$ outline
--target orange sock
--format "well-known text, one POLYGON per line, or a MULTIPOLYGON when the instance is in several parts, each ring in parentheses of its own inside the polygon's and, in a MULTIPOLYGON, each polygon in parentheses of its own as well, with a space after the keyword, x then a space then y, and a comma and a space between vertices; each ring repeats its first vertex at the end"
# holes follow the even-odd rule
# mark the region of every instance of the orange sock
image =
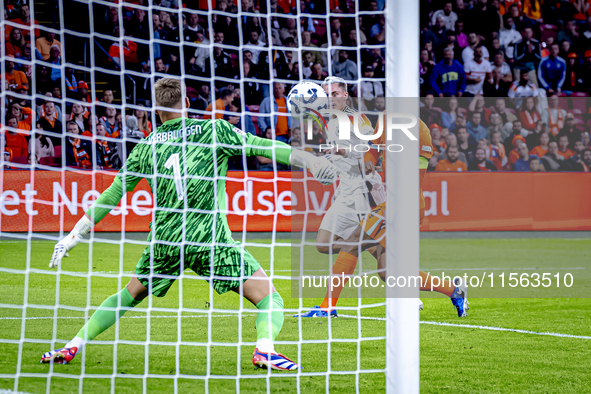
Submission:
POLYGON ((455 289, 455 286, 453 286, 451 281, 443 281, 443 284, 439 286, 432 286, 431 276, 424 271, 420 271, 421 281, 423 285, 420 289, 422 291, 436 291, 451 297, 455 289))
MULTIPOLYGON (((347 252, 340 252, 332 268, 332 275, 352 275, 357 265, 357 257, 347 252)), ((331 292, 331 282, 329 281, 326 295, 320 306, 323 310, 331 310, 335 308, 343 288, 348 279, 346 281, 338 286, 333 287, 331 292)))

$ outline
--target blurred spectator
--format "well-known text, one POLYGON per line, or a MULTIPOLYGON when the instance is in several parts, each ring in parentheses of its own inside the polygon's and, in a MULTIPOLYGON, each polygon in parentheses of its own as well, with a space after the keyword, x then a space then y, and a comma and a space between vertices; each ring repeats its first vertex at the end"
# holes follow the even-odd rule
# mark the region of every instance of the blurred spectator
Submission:
POLYGON ((499 32, 499 40, 501 48, 504 50, 507 57, 511 61, 514 57, 514 53, 515 45, 522 40, 522 37, 518 30, 515 29, 514 21, 512 16, 506 13, 504 21, 504 26, 499 32))
MULTIPOLYGON (((31 37, 30 30, 27 29, 31 24, 30 10, 29 5, 22 2, 20 8, 20 17, 13 19, 9 21, 23 26, 22 33, 26 40, 34 41, 34 39, 39 37, 40 33, 39 29, 35 29, 35 38, 31 37)), ((39 22, 34 18, 33 23, 35 25, 39 25, 39 22)), ((7 25, 6 28, 10 28, 7 25)))
POLYGON ((251 31, 249 37, 249 42, 245 44, 251 46, 249 49, 253 55, 252 60, 253 63, 258 65, 259 63, 259 56, 262 50, 263 49, 256 49, 252 48, 252 46, 256 47, 262 47, 260 48, 266 47, 266 43, 260 40, 259 37, 259 33, 256 31, 251 31))
POLYGON ((468 167, 468 171, 497 171, 497 169, 491 161, 487 159, 487 155, 485 149, 481 148, 477 148, 474 153, 474 159, 468 167))
POLYGON ((442 126, 448 128, 454 123, 458 114, 458 109, 459 107, 458 102, 458 98, 452 97, 447 100, 448 107, 447 111, 441 112, 442 126))
POLYGON ((471 116, 470 121, 467 123, 466 128, 468 132, 472 137, 476 141, 487 137, 487 132, 486 128, 481 125, 482 117, 481 112, 473 112, 471 116))
POLYGON ((489 50, 483 45, 482 46, 479 37, 475 33, 471 32, 468 36, 468 44, 470 45, 463 49, 462 54, 462 61, 464 64, 464 66, 472 60, 474 59, 474 52, 477 48, 481 48, 481 52, 482 52, 480 57, 488 61, 490 60, 489 50))
POLYGON ((465 127, 467 124, 467 120, 464 114, 462 113, 458 113, 455 121, 449 128, 449 132, 452 133, 459 127, 465 127))
POLYGON ((461 64, 454 59, 454 51, 450 48, 445 48, 444 53, 444 60, 437 64, 433 70, 430 79, 430 84, 436 95, 443 97, 455 96, 462 97, 463 94, 466 88, 466 74, 461 64))
POLYGON ((581 132, 581 140, 586 148, 591 148, 591 140, 590 133, 588 132, 581 132))
POLYGON ((323 81, 326 76, 323 72, 321 63, 316 62, 312 64, 311 69, 311 73, 309 79, 320 82, 323 81))
POLYGON ((70 136, 66 140, 66 166, 79 167, 86 169, 92 169, 92 146, 90 142, 86 140, 82 140, 79 135, 80 131, 77 124, 71 121, 67 125, 67 131, 70 136))
POLYGON ((384 89, 382 83, 383 82, 373 81, 370 79, 374 79, 374 70, 372 65, 366 65, 363 70, 363 78, 366 78, 370 80, 364 80, 360 83, 360 91, 357 97, 372 98, 378 97, 380 96, 384 96, 384 89))
POLYGON ((564 109, 560 108, 559 103, 559 99, 556 94, 552 94, 548 99, 548 108, 542 112, 542 120, 549 126, 550 131, 553 135, 557 135, 564 126, 564 121, 566 117, 567 113, 564 109))
POLYGON ((434 109, 434 102, 435 100, 432 94, 427 94, 423 100, 424 106, 420 108, 420 119, 428 125, 436 124, 439 125, 441 124, 441 109, 434 109))
POLYGON ((93 103, 89 93, 89 88, 85 81, 80 80, 78 83, 77 91, 78 95, 78 100, 89 103, 93 103))
POLYGON ((526 143, 530 149, 540 144, 540 135, 546 132, 545 129, 545 125, 541 119, 536 122, 533 132, 531 132, 527 135, 526 139, 526 143))
POLYGON ((52 81, 56 81, 61 78, 61 69, 58 65, 61 65, 61 49, 56 45, 52 45, 50 49, 50 55, 46 62, 57 65, 59 67, 51 67, 51 75, 50 77, 52 81))
POLYGON ((580 167, 580 171, 585 172, 590 172, 591 168, 591 149, 587 148, 582 152, 581 157, 582 157, 579 163, 581 165, 580 167))
POLYGON ((109 7, 107 10, 106 20, 105 23, 100 23, 97 27, 99 32, 108 35, 113 35, 115 27, 119 28, 119 15, 118 8, 114 7, 109 7))
POLYGON ((567 134, 563 134, 558 136, 558 150, 557 154, 561 156, 566 160, 570 159, 575 153, 574 151, 568 148, 569 144, 569 140, 567 134))
MULTIPOLYGON (((5 137, 5 148, 9 148, 12 155, 12 158, 25 156, 28 150, 27 145, 27 141, 24 134, 13 130, 6 129, 4 133, 5 137)), ((18 120, 13 115, 9 115, 7 119, 7 126, 13 129, 18 129, 18 120)))
POLYGON ((513 80, 512 72, 510 67, 505 61, 505 56, 503 51, 498 51, 494 54, 492 66, 493 71, 498 68, 500 72, 502 80, 510 84, 513 80))
POLYGON ((575 154, 569 159, 571 167, 576 171, 581 171, 581 165, 582 157, 583 153, 586 148, 582 141, 576 141, 575 145, 574 146, 574 150, 575 154))
POLYGON ((441 49, 446 43, 446 37, 445 32, 446 32, 444 19, 440 17, 436 19, 436 23, 431 27, 431 29, 423 33, 423 43, 431 42, 433 46, 432 50, 439 53, 441 49))
POLYGON ((378 20, 376 24, 371 27, 370 34, 372 40, 372 44, 383 44, 385 41, 385 17, 382 13, 378 16, 378 20))
MULTIPOLYGON (((508 97, 516 98, 531 97, 539 97, 539 92, 537 88, 529 79, 531 73, 521 72, 520 76, 518 81, 514 81, 509 89, 508 93, 508 97)), ((521 100, 516 100, 516 105, 520 104, 521 100)))
MULTIPOLYGON (((457 43, 460 48, 464 48, 468 46, 469 45, 468 40, 468 38, 464 32, 463 33, 464 27, 464 22, 460 20, 458 20, 455 25, 455 29, 454 30, 456 34, 456 39, 457 43)), ((463 0, 460 0, 459 1, 463 4, 463 0)))
POLYGON ((108 90, 104 90, 101 101, 107 104, 113 104, 114 100, 114 95, 112 90, 106 89, 108 90))
POLYGON ((489 147, 489 154, 490 160, 493 164, 497 170, 501 170, 507 165, 508 159, 506 153, 505 147, 502 143, 502 137, 500 132, 496 131, 491 134, 491 143, 489 147))
POLYGON ((430 94, 432 93, 432 89, 430 81, 432 73, 436 64, 429 58, 429 53, 426 49, 422 49, 420 53, 420 85, 421 95, 424 96, 429 93, 430 94))
POLYGON ((565 126, 560 130, 559 137, 563 135, 567 135, 569 142, 569 147, 574 148, 575 142, 580 141, 581 139, 581 132, 575 124, 575 116, 571 113, 567 113, 565 120, 565 126))
POLYGON ((11 61, 6 61, 5 66, 5 72, 2 79, 8 82, 8 88, 12 91, 17 91, 19 87, 23 87, 29 90, 29 81, 26 76, 24 72, 15 70, 15 63, 11 61))
POLYGON ((482 47, 476 47, 474 50, 474 58, 464 64, 464 69, 466 73, 467 84, 466 89, 466 96, 473 96, 483 93, 484 80, 491 79, 492 68, 488 60, 483 59, 483 54, 482 47))
POLYGON ((575 50, 579 48, 581 39, 580 36, 577 25, 575 20, 568 20, 565 25, 564 30, 559 31, 556 40, 560 42, 568 41, 575 50))
POLYGON ((537 87, 537 82, 536 71, 541 60, 541 50, 539 41, 533 38, 533 27, 525 27, 523 33, 523 39, 515 45, 515 52, 514 75, 517 81, 522 73, 528 73, 530 81, 537 87))
POLYGON ((209 69, 209 61, 210 51, 209 46, 210 42, 204 35, 202 31, 196 32, 197 42, 202 45, 197 46, 192 57, 190 58, 189 63, 191 66, 191 72, 196 75, 201 76, 206 76, 209 69))
POLYGON ((524 142, 517 148, 518 150, 519 157, 516 161, 514 165, 514 171, 519 171, 521 172, 530 171, 530 160, 539 160, 539 157, 530 154, 527 146, 524 142))
POLYGON ((41 55, 43 60, 46 61, 50 58, 50 51, 51 47, 55 45, 59 48, 61 53, 61 43, 55 39, 55 33, 49 32, 49 31, 44 33, 44 37, 38 38, 35 42, 36 48, 41 55))
POLYGON ((62 123, 59 116, 57 111, 53 102, 48 101, 40 107, 39 118, 37 123, 41 128, 43 130, 61 134, 62 132, 62 123))
POLYGON ((333 75, 342 78, 346 80, 358 80, 357 64, 351 60, 348 59, 349 55, 347 51, 340 49, 338 62, 333 62, 333 75))
POLYGON ((458 144, 458 148, 460 152, 464 153, 469 163, 474 159, 473 154, 476 147, 476 142, 470 138, 470 135, 465 127, 460 127, 456 132, 458 144))
POLYGON ((100 122, 102 123, 106 130, 108 137, 113 138, 118 138, 122 130, 120 125, 118 125, 116 119, 118 112, 116 108, 111 106, 106 108, 104 116, 100 118, 100 122))
POLYGON ((544 166, 543 165, 541 159, 531 159, 529 163, 530 172, 545 172, 544 166))
POLYGON ((566 171, 570 169, 570 166, 562 156, 558 154, 558 144, 555 142, 550 142, 548 145, 548 151, 541 160, 544 167, 546 171, 566 171))
MULTIPOLYGON (((223 119, 225 115, 220 111, 230 110, 225 107, 230 105, 234 98, 233 94, 231 90, 227 88, 221 88, 218 93, 219 98, 215 102, 215 108, 216 112, 215 115, 215 119, 223 119)), ((213 108, 213 102, 208 105, 206 109, 207 115, 204 115, 204 119, 212 119, 211 113, 213 108)))
POLYGON ((273 84, 273 107, 271 107, 271 97, 264 98, 260 105, 259 115, 258 119, 259 127, 264 130, 271 127, 270 117, 261 115, 273 113, 273 122, 275 130, 275 135, 277 140, 287 143, 292 120, 287 110, 286 98, 284 95, 285 87, 283 83, 276 83, 273 84), (277 113, 282 114, 286 115, 277 115, 277 113))
POLYGON ((74 103, 72 106, 70 118, 69 120, 76 122, 80 129, 84 131, 88 129, 92 134, 92 127, 88 126, 87 128, 90 113, 84 106, 79 103, 74 103))
POLYGON ((10 33, 10 38, 8 42, 6 42, 5 51, 7 57, 20 58, 22 55, 26 42, 21 30, 19 28, 13 27, 10 33))
POLYGON ((203 33, 203 28, 199 24, 199 14, 195 13, 191 13, 186 20, 187 22, 185 26, 183 32, 185 42, 193 42, 193 43, 198 41, 197 32, 203 33))
POLYGON ((431 19, 434 26, 438 17, 441 17, 444 22, 446 30, 455 30, 455 25, 458 19, 458 15, 453 11, 453 6, 451 1, 446 0, 443 9, 434 12, 431 19))
MULTIPOLYGON (((504 128, 501 116, 497 113, 492 113, 489 118, 489 122, 490 124, 487 128, 487 139, 491 140, 492 133, 497 132, 501 133, 502 136, 503 134, 504 128)), ((509 132, 507 132, 505 136, 508 136, 509 132)))
POLYGON ((512 149, 509 151, 508 158, 510 164, 510 168, 509 167, 509 166, 506 167, 507 169, 513 169, 515 164, 519 158, 519 151, 521 146, 525 144, 525 140, 526 139, 519 135, 514 137, 512 141, 513 141, 512 149))
MULTIPOLYGON (((152 124, 150 120, 149 119, 148 114, 145 110, 141 109, 134 109, 133 114, 138 120, 138 124, 139 130, 146 138, 152 131, 152 124)), ((140 106, 142 106, 143 107, 144 106, 140 104, 140 106)))
POLYGON ((565 81, 562 87, 562 92, 568 95, 571 95, 573 91, 584 91, 583 80, 584 76, 581 70, 580 63, 579 65, 577 54, 571 51, 568 55, 566 60, 567 64, 565 81))
POLYGON ((445 141, 442 141, 441 136, 441 128, 438 124, 433 124, 429 127, 431 135, 432 143, 432 144, 435 150, 433 155, 437 155, 445 150, 446 146, 445 141))
POLYGON ((519 112, 519 118, 521 122, 523 127, 528 130, 533 131, 535 128, 538 121, 541 120, 541 116, 536 109, 534 99, 533 97, 525 98, 519 112))
MULTIPOLYGON (((286 38, 291 38, 295 40, 296 37, 298 37, 297 26, 297 18, 282 18, 283 23, 283 27, 280 28, 278 32, 282 43, 277 43, 279 44, 283 43, 285 45, 286 38)), ((338 19, 333 19, 333 24, 337 20, 340 27, 340 22, 338 19)), ((340 44, 343 42, 339 42, 339 46, 340 44)), ((334 29, 333 32, 334 34, 334 29)))
POLYGON ((204 111, 211 102, 211 97, 209 84, 202 84, 199 90, 199 94, 197 98, 197 108, 204 111))
POLYGON ((449 145, 446 150, 446 159, 438 161, 435 171, 467 171, 467 165, 463 162, 458 160, 459 152, 457 145, 449 145))
POLYGON ((464 18, 467 24, 466 29, 468 31, 473 32, 485 38, 489 43, 492 38, 493 32, 498 32, 501 24, 501 20, 497 10, 490 5, 490 0, 477 0, 473 7, 465 13, 464 18))
POLYGON ((133 15, 129 21, 125 25, 125 31, 127 35, 137 38, 145 39, 146 40, 150 39, 149 28, 150 30, 150 22, 146 16, 146 11, 138 8, 133 10, 133 15))
POLYGON ((34 133, 35 138, 31 138, 29 142, 29 147, 28 154, 33 157, 33 148, 34 150, 34 154, 36 158, 35 163, 39 163, 41 158, 48 157, 53 157, 55 153, 54 150, 54 146, 51 138, 48 137, 39 132, 34 133))
POLYGON ((76 96, 78 84, 77 80, 74 73, 74 69, 70 68, 71 67, 66 67, 65 72, 65 80, 66 88, 68 89, 67 92, 66 96, 68 97, 72 97, 76 96))
POLYGON ((98 138, 96 138, 96 166, 103 169, 108 169, 112 168, 117 169, 121 167, 121 160, 115 145, 107 140, 109 136, 103 124, 98 124, 96 129, 98 138))
POLYGON ((510 87, 510 82, 503 81, 503 76, 500 68, 493 68, 490 78, 486 80, 483 86, 483 92, 484 96, 489 97, 504 97, 508 95, 508 91, 510 87))
MULTIPOLYGON (((522 13, 522 7, 520 2, 514 2, 508 7, 509 14, 512 18, 517 31, 523 31, 525 27, 532 26, 536 23, 522 13)), ((546 2, 550 2, 550 0, 546 2)))
POLYGON ((123 54, 126 68, 138 70, 140 65, 138 57, 138 45, 130 39, 125 38, 119 41, 115 41, 109 48, 109 54, 118 68, 120 69, 122 68, 120 55, 120 50, 123 54), (120 47, 120 41, 124 45, 120 47))
POLYGON ((521 122, 519 120, 513 121, 512 132, 503 142, 506 151, 509 152, 516 146, 515 143, 516 138, 520 139, 524 142, 527 140, 525 139, 529 133, 527 130, 523 129, 521 122))
MULTIPOLYGON (((437 155, 437 159, 438 161, 445 160, 447 157, 447 148, 451 146, 458 146, 458 143, 456 135, 452 133, 448 133, 446 137, 445 138, 445 143, 441 146, 445 145, 445 150, 444 150, 437 155)), ((468 163, 468 162, 467 158, 464 153, 458 151, 458 156, 457 160, 463 162, 467 167, 468 163)))
POLYGON ((530 154, 534 155, 540 158, 542 158, 548 151, 548 146, 550 142, 550 134, 548 133, 543 133, 539 135, 540 144, 531 149, 530 154))
POLYGON ((15 127, 21 130, 29 132, 32 130, 32 124, 36 118, 36 113, 31 108, 22 106, 18 103, 14 102, 11 106, 10 111, 10 116, 14 117, 16 121, 16 125, 10 127, 15 127))
POLYGON ((486 108, 486 102, 483 96, 476 96, 476 98, 470 101, 470 103, 467 109, 468 113, 468 117, 471 119, 473 113, 477 112, 481 114, 481 118, 480 123, 483 127, 488 127, 488 120, 492 111, 488 108, 486 108))
POLYGON ((550 93, 556 92, 560 92, 565 81, 566 77, 567 64, 565 60, 558 56, 560 48, 558 43, 553 43, 550 47, 550 55, 542 60, 539 65, 538 72, 538 78, 540 85, 550 93))

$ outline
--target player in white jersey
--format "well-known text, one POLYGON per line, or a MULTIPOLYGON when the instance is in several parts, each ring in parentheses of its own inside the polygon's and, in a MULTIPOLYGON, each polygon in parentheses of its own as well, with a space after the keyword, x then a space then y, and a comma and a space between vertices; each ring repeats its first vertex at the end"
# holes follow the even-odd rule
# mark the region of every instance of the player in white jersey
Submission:
POLYGON ((328 123, 327 138, 328 143, 320 148, 332 153, 332 161, 339 171, 340 182, 335 194, 333 202, 324 217, 320 226, 317 237, 317 250, 322 253, 334 253, 338 253, 339 245, 333 242, 348 239, 357 227, 361 218, 372 210, 369 199, 367 181, 365 177, 364 148, 369 142, 359 138, 353 129, 354 124, 358 125, 359 133, 366 135, 373 135, 374 130, 369 119, 358 111, 346 105, 349 96, 347 90, 347 83, 342 78, 332 77, 327 77, 322 85, 329 98, 332 109, 344 112, 349 117, 350 133, 350 139, 340 139, 338 119, 334 114, 328 123))

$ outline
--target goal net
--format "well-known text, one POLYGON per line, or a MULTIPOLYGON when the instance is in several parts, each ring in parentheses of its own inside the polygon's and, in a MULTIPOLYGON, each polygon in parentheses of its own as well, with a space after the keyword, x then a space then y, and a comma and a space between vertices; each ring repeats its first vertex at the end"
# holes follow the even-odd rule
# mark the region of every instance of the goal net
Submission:
MULTIPOLYGON (((253 368, 252 353, 257 341, 255 306, 235 293, 220 295, 207 282, 213 280, 189 269, 168 279, 176 280, 164 297, 148 297, 83 348, 69 365, 39 364, 40 355, 68 343, 108 297, 120 291, 137 272, 135 268, 144 250, 154 250, 156 239, 147 235, 161 198, 144 179, 85 238, 55 270, 47 268, 55 243, 64 237, 112 181, 138 143, 161 125, 153 95, 154 83, 165 77, 178 77, 186 84, 188 102, 181 107, 193 119, 225 119, 242 135, 250 134, 290 144, 292 148, 320 155, 328 134, 321 124, 289 116, 285 97, 293 86, 303 80, 320 84, 328 76, 346 80, 349 106, 371 118, 372 129, 382 112, 418 113, 418 70, 414 65, 418 43, 418 2, 352 1, 242 0, 60 1, 6 1, 1 24, 2 69, 0 159, 0 277, 6 285, 0 305, 0 347, 6 356, 0 367, 1 389, 28 392, 74 391, 211 392, 271 391, 306 392, 359 392, 363 391, 418 392, 418 311, 410 311, 409 294, 390 289, 367 295, 361 288, 345 289, 337 307, 339 319, 292 317, 309 311, 325 294, 303 291, 302 275, 312 272, 329 274, 339 251, 319 252, 318 228, 332 201, 337 186, 322 186, 309 174, 261 156, 235 156, 228 160, 228 174, 214 162, 216 176, 210 179, 213 210, 201 214, 213 216, 214 224, 226 216, 233 237, 259 262, 284 300, 284 323, 274 348, 304 367, 296 372, 261 371, 253 368), (220 181, 226 181, 226 190, 219 189, 220 181)), ((416 192, 416 143, 395 133, 391 142, 403 144, 407 153, 396 155, 387 153, 380 169, 390 210, 385 218, 392 225, 387 233, 387 275, 406 275, 418 270, 418 229, 416 192)), ((364 252, 353 275, 378 277, 375 258, 364 252)), ((179 171, 167 177, 186 191, 191 179, 172 158, 162 165, 179 171)), ((183 152, 196 145, 185 137, 178 147, 183 152)), ((179 214, 184 217, 196 212, 186 204, 179 214)))

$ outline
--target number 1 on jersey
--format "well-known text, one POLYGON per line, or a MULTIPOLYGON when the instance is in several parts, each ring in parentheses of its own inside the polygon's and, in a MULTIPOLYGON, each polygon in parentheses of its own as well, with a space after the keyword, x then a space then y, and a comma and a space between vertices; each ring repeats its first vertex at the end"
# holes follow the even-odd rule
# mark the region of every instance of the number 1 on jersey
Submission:
POLYGON ((184 196, 184 191, 182 178, 180 164, 180 158, 179 153, 174 153, 176 154, 171 155, 164 165, 166 169, 170 169, 172 166, 175 186, 178 200, 183 200, 184 196))

